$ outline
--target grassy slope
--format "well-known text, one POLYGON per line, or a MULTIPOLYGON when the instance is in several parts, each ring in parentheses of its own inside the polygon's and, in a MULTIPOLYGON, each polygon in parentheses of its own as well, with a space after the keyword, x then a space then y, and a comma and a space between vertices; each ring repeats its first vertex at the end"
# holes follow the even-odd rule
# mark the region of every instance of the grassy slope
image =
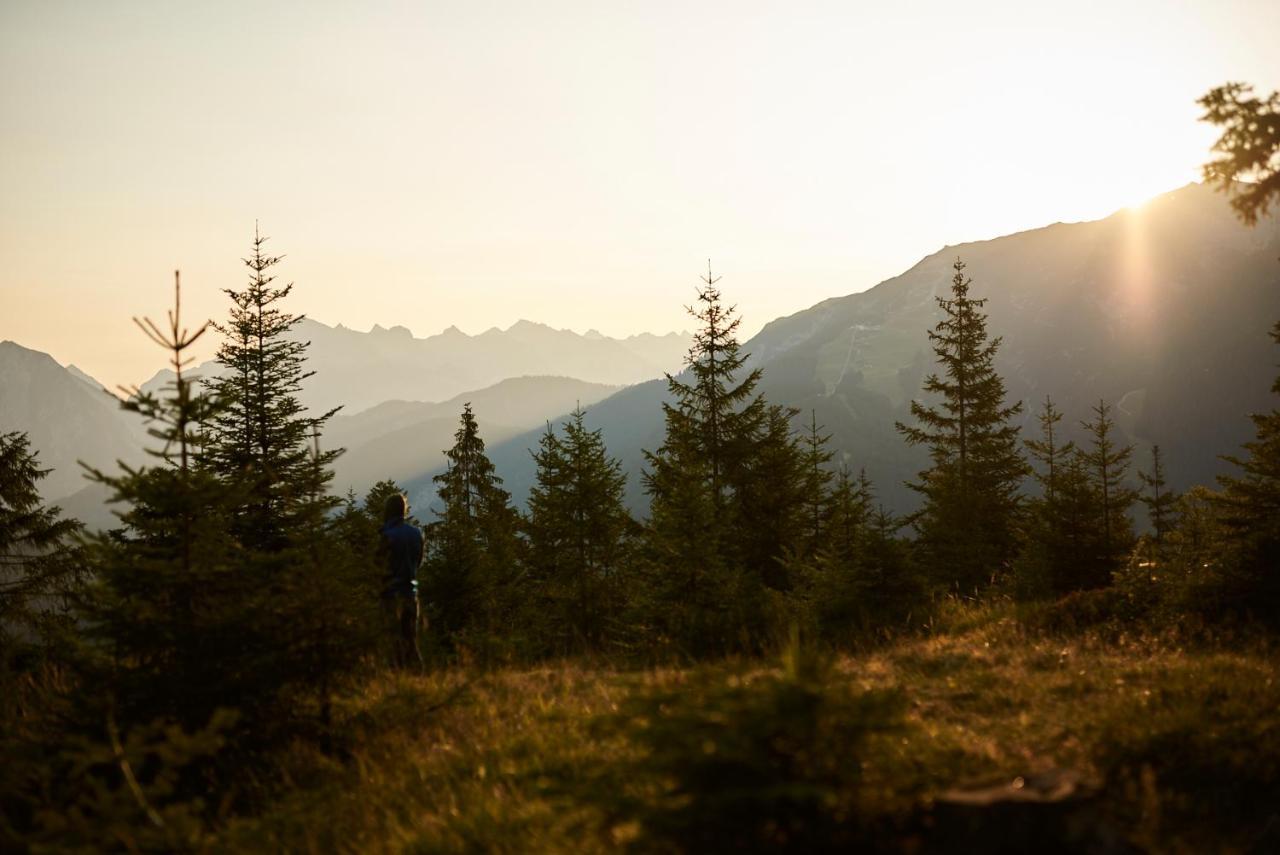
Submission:
MULTIPOLYGON (((1246 848, 1263 829, 1280 781, 1280 663, 1264 648, 1184 649, 1170 639, 1031 636, 1010 616, 990 612, 957 620, 943 633, 836 662, 834 679, 865 689, 897 687, 906 699, 905 727, 875 737, 862 749, 862 811, 899 822, 947 788, 1009 779, 1055 767, 1073 769, 1103 789, 1104 809, 1134 841, 1161 849, 1246 848)), ((343 761, 298 751, 287 760, 292 787, 259 817, 234 822, 219 841, 232 849, 312 851, 597 851, 611 849, 635 836, 638 824, 616 807, 622 796, 653 800, 660 784, 634 772, 638 749, 628 737, 627 698, 683 685, 690 672, 675 668, 623 671, 570 662, 477 675, 456 669, 420 677, 374 676, 342 709, 352 750, 343 761)), ((748 679, 773 665, 733 661, 714 666, 727 680, 748 679)))

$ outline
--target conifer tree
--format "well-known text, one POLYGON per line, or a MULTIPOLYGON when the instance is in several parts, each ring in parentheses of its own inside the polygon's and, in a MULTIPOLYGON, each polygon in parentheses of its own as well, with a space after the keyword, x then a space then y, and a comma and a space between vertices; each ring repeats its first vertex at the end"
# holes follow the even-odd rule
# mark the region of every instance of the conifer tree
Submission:
MULTIPOLYGON (((798 554, 811 555, 810 529, 815 489, 819 492, 817 506, 821 511, 823 495, 815 485, 810 450, 792 428, 792 419, 800 412, 794 408, 769 404, 766 409, 766 422, 751 451, 736 489, 740 517, 738 538, 742 564, 751 581, 760 583, 770 590, 786 592, 792 583, 785 559, 798 554)), ((825 453, 820 444, 816 451, 819 456, 825 453)))
POLYGON ((818 636, 832 643, 847 643, 901 625, 908 615, 922 603, 924 589, 895 533, 899 525, 881 505, 873 510, 874 490, 863 469, 855 481, 843 466, 836 475, 829 506, 829 535, 795 591, 809 615, 808 619, 818 636))
POLYGON ((822 433, 823 428, 816 422, 816 411, 812 410, 809 429, 803 438, 803 461, 807 481, 806 485, 807 503, 806 515, 805 548, 809 555, 815 555, 827 533, 831 482, 836 476, 829 467, 835 453, 827 447, 832 435, 822 433))
MULTIPOLYGON (((41 468, 24 432, 0 432, 0 757, 12 758, 0 787, 0 803, 15 804, 26 782, 13 759, 17 756, 16 747, 24 744, 32 732, 44 726, 39 717, 32 715, 30 694, 44 695, 45 681, 34 678, 48 665, 66 659, 66 645, 59 642, 60 631, 69 628, 68 605, 83 581, 83 551, 75 538, 82 528, 76 520, 63 517, 60 508, 43 503, 37 485, 50 471, 41 468)), ((0 849, 6 836, 0 818, 0 849)))
POLYGON ((830 493, 825 511, 828 535, 823 547, 841 560, 850 562, 856 559, 862 547, 863 535, 871 519, 874 490, 864 468, 860 470, 857 479, 852 479, 847 466, 842 465, 834 476, 835 484, 830 493))
POLYGON ((1077 452, 1089 475, 1097 501, 1095 517, 1101 534, 1098 562, 1091 575, 1091 584, 1104 585, 1109 581, 1111 572, 1118 568, 1133 543, 1132 525, 1128 513, 1138 494, 1126 482, 1134 446, 1117 444, 1113 436, 1115 426, 1110 406, 1101 399, 1094 410, 1095 420, 1080 423, 1090 437, 1090 445, 1077 452))
POLYGON ((110 475, 91 469, 91 477, 111 489, 125 528, 119 536, 93 536, 88 552, 93 582, 76 603, 90 645, 79 660, 85 682, 80 696, 101 715, 109 714, 126 729, 164 718, 193 731, 207 725, 218 707, 236 707, 250 727, 262 721, 281 688, 250 669, 262 647, 260 630, 265 624, 264 601, 253 579, 243 572, 244 555, 228 527, 240 498, 237 484, 224 482, 196 464, 194 451, 201 426, 219 411, 214 397, 197 391, 183 372, 190 362, 187 352, 208 327, 202 326, 192 333, 181 325, 180 285, 175 274, 175 307, 164 330, 149 320, 135 321, 153 341, 170 351, 174 379, 159 396, 131 389, 123 407, 142 414, 160 447, 149 451, 157 464, 110 475))
MULTIPOLYGON (((1220 478, 1222 523, 1232 535, 1232 553, 1224 564, 1232 604, 1274 623, 1280 623, 1280 407, 1273 407, 1269 412, 1254 414, 1255 438, 1243 446, 1246 454, 1224 457, 1241 471, 1237 474, 1220 478)), ((1237 82, 1214 88, 1197 102, 1206 110, 1202 119, 1223 129, 1212 149, 1220 155, 1203 167, 1204 178, 1229 195, 1240 221, 1253 227, 1280 196, 1280 92, 1254 97, 1251 85, 1237 82)), ((1271 337, 1280 345, 1280 321, 1271 329, 1271 337)), ((1272 385, 1272 392, 1280 396, 1280 375, 1272 385)))
POLYGON ((1162 454, 1159 445, 1153 445, 1151 455, 1151 471, 1139 471, 1139 478, 1144 488, 1139 499, 1146 508, 1153 531, 1153 536, 1157 551, 1162 548, 1167 534, 1177 526, 1176 511, 1179 495, 1169 488, 1165 476, 1162 454))
POLYGON ((1018 562, 1018 571, 1015 585, 1021 597, 1033 599, 1052 593, 1060 594, 1074 589, 1078 583, 1077 570, 1082 558, 1076 543, 1083 535, 1076 518, 1083 500, 1085 508, 1094 504, 1081 490, 1088 492, 1081 468, 1072 466, 1076 459, 1076 447, 1073 441, 1063 441, 1059 426, 1064 416, 1047 396, 1037 418, 1040 428, 1040 438, 1026 439, 1024 444, 1034 464, 1032 472, 1041 489, 1040 495, 1028 501, 1024 543, 1018 562))
POLYGON ((697 294, 698 308, 687 308, 699 323, 686 363, 686 375, 666 377, 672 402, 663 404, 666 431, 663 443, 656 452, 646 452, 645 488, 651 499, 648 545, 652 575, 648 619, 658 631, 691 652, 707 652, 749 642, 750 624, 758 623, 762 581, 758 566, 747 567, 740 535, 745 533, 742 487, 751 480, 751 462, 770 416, 765 400, 756 392, 761 370, 755 368, 739 379, 746 360, 736 336, 740 321, 733 308, 725 306, 710 267, 697 294))
POLYGON ((307 468, 300 470, 290 488, 300 493, 284 497, 291 509, 289 545, 282 556, 295 572, 286 573, 278 580, 273 605, 273 621, 269 640, 280 655, 264 657, 263 665, 286 669, 305 682, 308 694, 316 696, 324 741, 328 741, 331 722, 331 700, 340 682, 385 638, 375 607, 374 582, 382 579, 385 569, 376 565, 377 551, 352 546, 344 536, 343 525, 337 510, 342 502, 328 492, 333 477, 317 431, 313 436, 307 468))
POLYGON ((954 588, 970 590, 988 582, 1008 565, 1016 551, 1020 482, 1027 469, 1018 447, 1018 428, 1011 420, 1021 412, 1021 402, 1006 406, 1004 381, 993 367, 1001 339, 989 339, 982 308, 987 300, 970 297, 971 280, 964 275, 965 264, 956 259, 950 298, 936 298, 945 316, 929 334, 941 371, 926 377, 923 391, 942 400, 936 407, 914 400, 910 406, 916 425, 896 424, 909 444, 928 447, 932 464, 909 486, 924 496, 924 506, 915 518, 922 549, 936 579, 954 588))
POLYGON ((464 645, 488 659, 496 652, 499 639, 515 640, 512 623, 520 593, 515 589, 520 577, 517 552, 518 516, 488 457, 471 404, 464 405, 453 447, 446 451, 447 469, 433 479, 442 509, 436 512, 437 520, 427 527, 427 555, 424 566, 428 608, 436 637, 447 646, 464 645))
POLYGON ((578 406, 563 425, 563 438, 549 424, 536 452, 531 452, 537 465, 535 486, 531 489, 526 529, 528 540, 528 566, 532 585, 538 589, 537 601, 546 612, 537 619, 552 648, 561 652, 601 647, 617 617, 633 522, 623 505, 626 477, 619 461, 608 456, 600 430, 589 431, 584 422, 585 412, 578 406))
MULTIPOLYGON (((46 505, 41 499, 38 484, 50 471, 39 466, 37 453, 32 451, 26 433, 14 431, 0 434, 0 647, 7 655, 20 649, 17 633, 29 636, 43 620, 59 612, 82 567, 79 547, 73 538, 82 528, 76 520, 63 517, 60 507, 46 505)), ((9 661, 7 656, 0 663, 1 668, 9 661)))
MULTIPOLYGON (((256 228, 250 257, 244 259, 250 278, 243 290, 225 289, 232 303, 228 321, 212 326, 224 336, 216 357, 224 372, 208 384, 225 406, 212 418, 205 436, 205 465, 225 480, 242 482, 246 489, 246 504, 237 512, 234 524, 236 533, 247 548, 269 552, 285 549, 293 511, 288 496, 305 497, 309 466, 309 439, 337 410, 315 416, 307 414, 299 399, 302 382, 312 374, 304 368, 308 343, 292 339, 288 335, 304 318, 280 308, 294 286, 275 287, 273 270, 283 257, 265 254, 266 239, 256 228)), ((327 470, 340 451, 323 451, 319 465, 327 470)))
POLYGON ((1043 497, 1050 506, 1055 505, 1059 499, 1061 472, 1064 462, 1075 453, 1074 441, 1063 441, 1058 427, 1064 416, 1053 403, 1050 397, 1046 396, 1043 407, 1037 418, 1041 431, 1040 439, 1027 439, 1024 443, 1033 460, 1040 465, 1039 469, 1033 468, 1033 475, 1041 486, 1043 497))
POLYGON ((326 489, 330 475, 319 453, 280 490, 280 499, 290 510, 290 536, 278 553, 248 548, 237 535, 236 521, 249 502, 245 492, 254 485, 223 477, 199 463, 196 451, 205 426, 221 415, 221 402, 209 392, 199 392, 185 373, 189 349, 207 327, 190 332, 181 325, 179 292, 175 284, 175 306, 163 331, 149 320, 138 323, 153 340, 170 350, 174 381, 158 396, 132 389, 125 406, 147 417, 160 448, 152 451, 157 465, 110 475, 95 471, 92 476, 112 489, 115 502, 122 504, 123 532, 92 538, 89 558, 94 582, 76 602, 89 644, 81 664, 89 706, 102 704, 123 730, 168 720, 193 733, 208 726, 219 709, 231 709, 237 718, 233 744, 240 750, 298 738, 300 723, 326 718, 327 696, 337 680, 367 651, 368 625, 362 581, 364 570, 330 533, 330 510, 335 506, 326 489), (285 565, 293 572, 274 572, 285 565))
MULTIPOLYGON (((1280 624, 1280 408, 1252 416, 1256 431, 1255 437, 1244 445, 1244 455, 1223 458, 1238 468, 1238 473, 1218 478, 1223 490, 1219 495, 1223 522, 1231 536, 1232 554, 1226 569, 1229 575, 1227 594, 1235 607, 1240 607, 1274 624, 1280 624)), ((1271 333, 1280 344, 1280 322, 1271 333)), ((1280 396, 1280 376, 1271 389, 1280 396)))

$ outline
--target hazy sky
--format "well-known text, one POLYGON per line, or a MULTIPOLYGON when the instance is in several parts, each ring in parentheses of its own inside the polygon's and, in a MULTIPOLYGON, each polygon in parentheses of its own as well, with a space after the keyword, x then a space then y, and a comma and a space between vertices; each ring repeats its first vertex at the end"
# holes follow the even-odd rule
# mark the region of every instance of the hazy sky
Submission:
POLYGON ((182 269, 190 318, 225 315, 224 287, 238 287, 255 217, 286 259, 281 274, 298 285, 291 306, 326 323, 404 325, 423 336, 455 324, 472 334, 522 318, 614 335, 686 328, 683 308, 709 255, 745 318, 744 333, 828 297, 865 289, 943 246, 1061 221, 1095 218, 1194 179, 1215 133, 1197 122, 1196 96, 1229 79, 1280 88, 1280 2, 1170 2, 679 2, 233 3, 0 1, 0 335, 79 365, 109 384, 145 379, 163 358, 129 323, 130 314, 164 315, 175 267, 182 269))

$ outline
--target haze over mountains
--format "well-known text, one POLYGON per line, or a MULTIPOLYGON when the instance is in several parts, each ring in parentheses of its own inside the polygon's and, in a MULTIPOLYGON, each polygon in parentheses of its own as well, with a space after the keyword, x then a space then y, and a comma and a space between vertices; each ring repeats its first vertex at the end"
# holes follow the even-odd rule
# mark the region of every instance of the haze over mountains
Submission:
MULTIPOLYGON (((470 401, 483 416, 487 434, 500 441, 537 427, 581 405, 590 406, 629 382, 661 375, 667 366, 677 369, 688 347, 687 334, 641 335, 618 341, 593 332, 582 335, 527 322, 471 337, 455 330, 427 339, 415 339, 403 328, 362 333, 305 320, 299 325, 298 336, 311 341, 308 366, 316 374, 304 382, 303 400, 318 411, 344 405, 322 440, 326 446, 348 448, 336 465, 334 489, 362 491, 383 478, 411 479, 442 464, 464 402, 470 401), (526 376, 541 368, 614 379, 610 385, 565 376, 526 376), (464 380, 492 378, 488 385, 464 387, 464 380), (446 391, 453 393, 439 404, 426 397, 446 391)), ((26 430, 43 466, 53 470, 42 486, 46 499, 58 501, 68 512, 97 527, 115 524, 104 504, 108 491, 86 481, 79 461, 113 472, 118 460, 134 466, 148 459, 143 449, 152 444, 139 417, 121 410, 118 399, 104 390, 102 383, 72 365, 62 367, 50 356, 7 341, 0 345, 0 430, 26 430)), ((157 392, 172 379, 172 372, 162 371, 142 388, 157 392)), ((192 370, 191 376, 212 374, 216 364, 208 363, 192 370)))
MULTIPOLYGON (((680 368, 691 339, 687 333, 643 334, 621 339, 609 338, 593 330, 583 334, 522 320, 505 330, 494 328, 473 337, 452 326, 437 335, 417 339, 403 325, 360 332, 339 325, 332 327, 308 318, 299 323, 290 334, 297 340, 309 341, 308 368, 316 373, 304 386, 302 402, 316 412, 341 406, 351 414, 390 400, 440 401, 514 377, 531 376, 570 377, 592 383, 617 386, 642 382, 680 368)), ((156 390, 171 378, 171 371, 162 371, 141 387, 145 390, 156 390)), ((211 377, 218 369, 212 361, 193 369, 194 374, 211 377)))
MULTIPOLYGON (((800 407, 806 424, 811 410, 832 436, 831 445, 851 468, 866 467, 887 507, 900 512, 915 509, 918 499, 903 485, 924 463, 922 455, 904 444, 894 428, 894 420, 909 420, 908 407, 934 363, 926 333, 939 319, 935 297, 947 294, 955 258, 964 259, 976 296, 988 298, 990 331, 1004 338, 997 363, 1012 400, 1025 399, 1024 436, 1031 435, 1036 407, 1048 393, 1068 416, 1065 425, 1072 435, 1100 398, 1115 405, 1120 429, 1140 447, 1135 462, 1143 466, 1146 447, 1161 444, 1174 487, 1210 483, 1229 467, 1218 456, 1233 452, 1254 433, 1246 414, 1270 409, 1277 354, 1267 332, 1280 313, 1280 221, 1273 215, 1251 230, 1238 224, 1225 198, 1203 185, 1192 184, 1101 220, 1052 226, 947 248, 928 256, 906 272, 867 291, 832 299, 770 324, 744 345, 753 365, 764 367, 762 390, 770 401, 800 407)), ((660 445, 665 382, 656 381, 627 388, 588 411, 587 424, 603 429, 610 452, 620 458, 629 473, 629 503, 639 512, 646 506, 640 483, 643 450, 660 445)), ((493 446, 491 457, 519 502, 526 495, 535 471, 527 450, 537 441, 535 432, 493 446)), ((420 505, 432 497, 429 477, 406 484, 420 505)))
POLYGON ((29 349, 10 341, 0 342, 0 432, 25 431, 41 465, 52 470, 40 485, 46 498, 58 499, 85 487, 84 471, 76 460, 84 460, 100 467, 112 466, 117 459, 134 465, 142 461, 145 430, 140 419, 119 409, 119 401, 107 394, 97 382, 73 366, 63 367, 47 354, 29 349))
MULTIPOLYGON (((888 508, 913 510, 916 497, 902 486, 924 462, 893 430, 934 364, 926 333, 939 317, 934 297, 947 293, 955 257, 964 259, 976 295, 989 298, 990 331, 1005 338, 997 362, 1012 398, 1027 401, 1023 424, 1029 436, 1037 404, 1049 393, 1066 415, 1069 434, 1100 397, 1115 405, 1120 428, 1143 452, 1152 442, 1163 445, 1174 486, 1208 483, 1228 467, 1220 460, 1253 434, 1246 414, 1272 407, 1269 391, 1277 358, 1266 332, 1280 312, 1280 224, 1274 216, 1250 230, 1238 225, 1223 196, 1193 184, 1097 222, 1061 224, 944 249, 868 291, 831 299, 769 324, 744 346, 765 373, 761 389, 770 401, 815 411, 841 461, 868 470, 888 508)), ((297 334, 312 342, 303 402, 318 410, 344 405, 322 442, 349 450, 337 463, 335 489, 362 492, 377 479, 396 478, 420 510, 434 498, 430 478, 442 465, 463 402, 473 402, 495 465, 520 503, 533 479, 532 449, 544 424, 581 404, 629 473, 629 503, 643 513, 642 451, 660 445, 665 381, 651 379, 679 367, 690 342, 687 334, 609 339, 596 333, 578 334, 527 322, 471 337, 452 329, 420 340, 401 327, 363 333, 307 320, 297 334)), ((27 430, 43 464, 55 470, 43 485, 47 498, 90 520, 101 519, 101 492, 86 491, 77 458, 99 466, 142 461, 143 428, 84 372, 7 341, 0 346, 0 430, 27 430)), ((153 389, 166 379, 163 372, 146 385, 153 389)))
POLYGON ((486 438, 497 443, 521 434, 573 410, 577 406, 590 407, 620 388, 563 377, 520 377, 506 380, 485 389, 466 393, 441 403, 389 401, 351 416, 339 414, 332 419, 324 439, 327 446, 347 449, 335 463, 334 488, 341 493, 351 488, 361 495, 371 484, 383 479, 410 481, 445 466, 445 451, 453 445, 460 413, 467 402, 484 421, 486 438))

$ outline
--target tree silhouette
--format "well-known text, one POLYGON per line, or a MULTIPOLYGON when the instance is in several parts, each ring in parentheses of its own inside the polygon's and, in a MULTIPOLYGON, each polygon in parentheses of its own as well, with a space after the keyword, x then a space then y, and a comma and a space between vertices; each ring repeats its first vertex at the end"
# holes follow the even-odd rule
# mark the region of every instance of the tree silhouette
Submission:
POLYGON ((1004 381, 993 367, 1001 339, 989 339, 983 307, 987 300, 970 297, 971 280, 964 275, 965 263, 956 259, 949 298, 936 297, 944 317, 929 334, 941 373, 932 373, 924 380, 924 393, 941 399, 935 407, 913 400, 910 406, 916 425, 896 424, 908 444, 928 447, 932 464, 909 486, 924 496, 924 506, 914 519, 922 547, 936 579, 954 588, 969 590, 983 586, 1008 566, 1016 551, 1020 482, 1027 470, 1018 448, 1018 428, 1012 421, 1021 411, 1021 402, 1006 406, 1004 381))

